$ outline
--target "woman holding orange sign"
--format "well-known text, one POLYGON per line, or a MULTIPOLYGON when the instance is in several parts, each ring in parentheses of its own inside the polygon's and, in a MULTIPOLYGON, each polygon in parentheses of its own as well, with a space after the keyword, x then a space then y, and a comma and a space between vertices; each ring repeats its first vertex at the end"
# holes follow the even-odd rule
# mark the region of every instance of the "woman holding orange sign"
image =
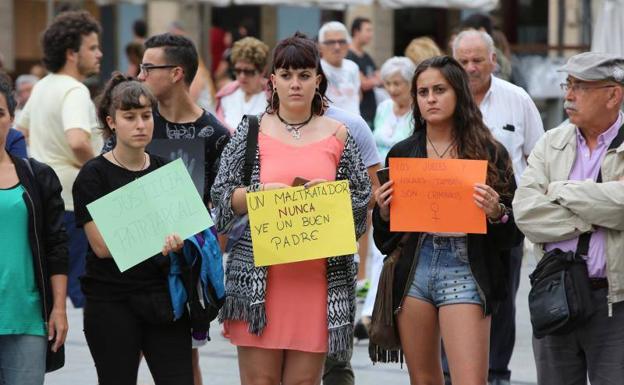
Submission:
MULTIPOLYGON (((444 383, 440 355, 440 339, 442 339, 449 363, 453 383, 466 384, 487 384, 490 323, 492 309, 505 295, 504 280, 509 249, 517 242, 517 231, 510 208, 515 184, 510 159, 503 146, 494 139, 482 120, 480 112, 471 95, 468 83, 468 76, 459 63, 446 55, 426 60, 417 67, 412 83, 412 94, 415 101, 413 112, 415 122, 414 134, 392 147, 387 158, 405 157, 439 159, 468 159, 488 161, 486 184, 474 184, 474 204, 484 212, 487 219, 487 230, 486 234, 402 232, 390 232, 390 207, 393 197, 393 180, 386 183, 375 192, 376 207, 373 214, 374 236, 378 248, 387 256, 404 243, 394 271, 393 304, 401 345, 408 367, 411 383, 444 383)), ((373 359, 383 359, 381 354, 373 359)))
MULTIPOLYGON (((356 236, 360 236, 365 230, 367 203, 370 197, 370 182, 353 138, 343 124, 324 116, 327 105, 324 95, 327 84, 320 65, 320 57, 316 44, 302 35, 297 34, 278 43, 274 51, 269 84, 270 96, 266 113, 256 117, 244 117, 222 155, 221 165, 212 190, 212 198, 216 208, 216 225, 219 231, 227 232, 248 213, 245 193, 279 189, 301 184, 310 188, 318 182, 332 180, 345 180, 349 182, 356 236), (252 141, 257 135, 257 145, 252 141)), ((352 255, 259 267, 255 265, 250 228, 248 223, 244 232, 232 247, 226 266, 226 299, 219 318, 225 322, 226 332, 232 343, 237 346, 241 383, 245 385, 262 383, 314 385, 319 383, 326 354, 344 360, 348 355, 352 339, 355 308, 355 266, 352 255)))

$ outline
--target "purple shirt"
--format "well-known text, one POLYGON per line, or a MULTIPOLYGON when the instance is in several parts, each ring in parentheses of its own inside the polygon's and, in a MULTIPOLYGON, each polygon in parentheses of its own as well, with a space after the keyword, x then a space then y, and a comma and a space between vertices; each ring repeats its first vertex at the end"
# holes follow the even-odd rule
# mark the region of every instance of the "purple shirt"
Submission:
MULTIPOLYGON (((606 131, 598 137, 597 145, 593 151, 590 150, 585 139, 578 128, 576 129, 577 147, 576 158, 569 176, 569 180, 585 180, 589 179, 596 180, 602 163, 608 148, 613 140, 617 135, 623 120, 623 114, 620 113, 615 123, 606 131)), ((606 229, 597 226, 591 237, 587 259, 588 272, 590 277, 601 278, 606 277, 606 229)), ((564 251, 576 251, 579 237, 568 240, 546 244, 545 250, 548 251, 558 248, 564 251)))

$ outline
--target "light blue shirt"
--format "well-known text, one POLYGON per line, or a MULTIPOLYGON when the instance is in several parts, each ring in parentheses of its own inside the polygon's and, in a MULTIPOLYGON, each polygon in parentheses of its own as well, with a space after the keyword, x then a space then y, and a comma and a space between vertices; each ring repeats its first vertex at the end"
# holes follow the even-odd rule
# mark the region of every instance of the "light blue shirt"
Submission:
POLYGON ((325 116, 329 117, 342 123, 347 127, 358 147, 362 161, 367 168, 381 163, 381 159, 376 147, 374 138, 371 129, 361 116, 346 111, 332 105, 325 111, 325 116))

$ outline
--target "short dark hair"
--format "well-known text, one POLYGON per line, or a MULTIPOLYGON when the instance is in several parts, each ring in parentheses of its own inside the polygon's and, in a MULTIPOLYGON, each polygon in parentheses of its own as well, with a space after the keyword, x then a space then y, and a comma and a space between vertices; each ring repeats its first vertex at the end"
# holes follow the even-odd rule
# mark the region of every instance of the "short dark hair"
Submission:
POLYGON ((101 29, 99 24, 87 11, 68 11, 58 15, 50 26, 45 30, 42 40, 43 51, 44 53, 43 62, 47 69, 52 72, 58 72, 66 63, 66 53, 68 49, 78 52, 81 45, 83 36, 93 33, 100 34, 101 29))
POLYGON ((359 32, 362 28, 363 24, 368 23, 372 23, 370 19, 363 17, 356 17, 353 21, 351 27, 351 36, 354 36, 355 32, 359 32))
POLYGON ((111 137, 113 132, 106 120, 106 116, 110 116, 114 118, 116 110, 128 110, 136 108, 142 108, 148 106, 141 103, 140 99, 143 95, 150 107, 156 108, 157 104, 157 100, 145 84, 138 81, 134 78, 116 71, 112 75, 111 79, 107 82, 102 92, 96 99, 97 113, 105 139, 111 137))
MULTIPOLYGON (((288 38, 282 40, 278 43, 273 52, 271 74, 275 74, 277 69, 302 69, 315 68, 317 73, 322 77, 318 88, 318 92, 315 96, 312 103, 312 110, 314 114, 319 115, 323 114, 328 104, 325 94, 328 84, 320 63, 320 55, 317 44, 300 31, 288 38)), ((279 107, 279 98, 276 92, 273 88, 272 82, 268 82, 269 88, 271 95, 266 111, 268 113, 274 113, 278 111, 279 107)))
POLYGON ((476 13, 471 15, 465 19, 461 21, 460 26, 461 24, 461 30, 470 29, 476 29, 478 30, 482 28, 490 35, 492 35, 493 27, 493 21, 489 15, 480 13, 476 13))
POLYGON ((4 95, 7 105, 9 114, 12 118, 14 116, 16 106, 16 102, 13 95, 14 95, 12 81, 10 77, 4 72, 0 70, 0 94, 4 95))
POLYGON ((186 37, 169 33, 163 33, 165 34, 155 35, 149 38, 145 43, 145 48, 163 48, 167 64, 175 65, 181 67, 184 71, 184 80, 186 84, 190 86, 196 74, 198 67, 198 53, 192 41, 186 37))
POLYGON ((138 37, 142 38, 146 38, 147 36, 147 26, 145 21, 141 19, 138 19, 133 22, 132 29, 134 34, 138 37))

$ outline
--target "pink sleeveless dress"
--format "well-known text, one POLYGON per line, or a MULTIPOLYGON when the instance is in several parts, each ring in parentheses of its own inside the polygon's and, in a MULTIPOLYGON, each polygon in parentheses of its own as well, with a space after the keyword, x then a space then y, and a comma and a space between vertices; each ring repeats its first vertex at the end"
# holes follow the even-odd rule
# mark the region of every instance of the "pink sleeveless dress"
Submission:
MULTIPOLYGON (((319 353, 327 353, 328 347, 326 259, 315 260, 270 266, 268 269, 267 286, 265 301, 267 324, 261 335, 257 336, 248 332, 248 323, 241 321, 226 321, 225 328, 226 334, 234 345, 270 349, 280 349, 319 353)), ((331 181, 335 180, 336 171, 344 146, 342 142, 333 135, 319 141, 303 146, 290 145, 268 135, 260 133, 258 138, 261 170, 260 179, 261 183, 280 182, 291 186, 295 177, 301 177, 309 180, 319 178, 331 181)))

